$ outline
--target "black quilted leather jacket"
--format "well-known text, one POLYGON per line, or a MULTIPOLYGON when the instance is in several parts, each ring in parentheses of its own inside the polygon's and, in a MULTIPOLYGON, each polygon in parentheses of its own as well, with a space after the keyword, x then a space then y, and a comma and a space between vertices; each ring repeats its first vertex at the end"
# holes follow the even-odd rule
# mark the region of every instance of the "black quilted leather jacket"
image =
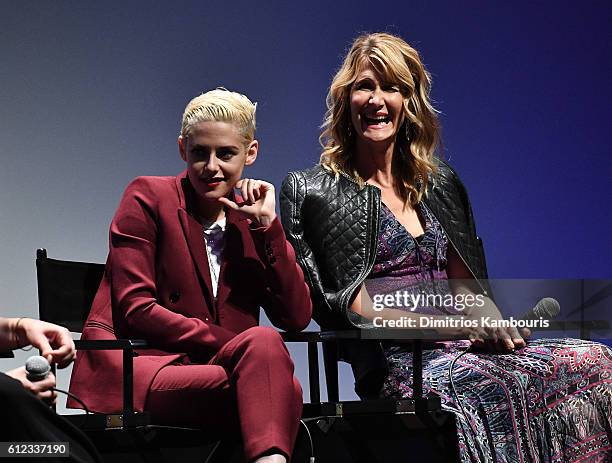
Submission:
MULTIPOLYGON (((337 329, 352 326, 347 316, 347 312, 352 294, 361 285, 372 269, 376 253, 380 207, 380 189, 370 185, 360 188, 358 184, 348 176, 341 175, 337 177, 319 165, 311 169, 289 173, 282 185, 280 194, 281 216, 287 237, 295 249, 298 261, 303 269, 312 294, 315 319, 323 329, 337 329)), ((450 241, 476 279, 487 279, 485 259, 481 240, 477 237, 470 203, 465 188, 452 168, 442 160, 438 160, 438 174, 431 178, 424 201, 443 227, 450 241)))

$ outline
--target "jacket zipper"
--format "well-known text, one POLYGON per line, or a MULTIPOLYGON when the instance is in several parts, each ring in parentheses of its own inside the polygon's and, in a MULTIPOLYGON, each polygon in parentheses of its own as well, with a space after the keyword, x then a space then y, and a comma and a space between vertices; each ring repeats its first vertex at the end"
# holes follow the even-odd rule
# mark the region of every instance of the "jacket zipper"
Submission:
MULTIPOLYGON (((370 249, 370 255, 368 256, 368 260, 362 271, 354 283, 347 288, 343 292, 340 298, 340 302, 342 310, 346 314, 348 310, 348 302, 354 291, 363 283, 373 267, 375 259, 376 253, 374 249, 370 249)), ((373 230, 372 230, 375 242, 378 231, 378 227, 380 211, 380 197, 372 198, 378 194, 374 190, 375 187, 366 183, 364 187, 370 190, 370 194, 368 197, 368 202, 378 199, 378 213, 375 219, 373 230)), ((355 183, 353 179, 352 179, 342 172, 340 173, 345 176, 345 177, 355 183)), ((374 205, 372 204, 372 210, 374 205)))

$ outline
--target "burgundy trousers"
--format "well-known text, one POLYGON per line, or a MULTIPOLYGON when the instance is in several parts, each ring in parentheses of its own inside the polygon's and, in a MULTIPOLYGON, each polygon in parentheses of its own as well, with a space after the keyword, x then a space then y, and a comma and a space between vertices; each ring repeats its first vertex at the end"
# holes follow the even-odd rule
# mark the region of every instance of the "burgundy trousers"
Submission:
POLYGON ((223 346, 207 364, 186 364, 170 365, 162 368, 153 381, 148 394, 145 409, 151 413, 152 423, 200 427, 222 437, 232 435, 242 438, 246 460, 251 461, 273 449, 275 453, 281 453, 290 458, 297 433, 302 409, 302 390, 294 374, 294 365, 279 333, 275 329, 257 326, 244 331, 223 346))

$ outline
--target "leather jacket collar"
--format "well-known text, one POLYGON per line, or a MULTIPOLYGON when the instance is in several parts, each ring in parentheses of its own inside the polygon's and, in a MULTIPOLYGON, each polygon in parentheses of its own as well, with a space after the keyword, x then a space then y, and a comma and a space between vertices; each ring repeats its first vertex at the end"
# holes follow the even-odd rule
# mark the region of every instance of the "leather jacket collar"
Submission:
MULTIPOLYGON (((284 181, 280 193, 281 217, 288 239, 296 250, 297 259, 304 270, 307 282, 311 288, 315 310, 314 319, 325 329, 346 327, 348 319, 346 314, 352 294, 363 282, 373 267, 376 251, 381 196, 379 188, 369 185, 362 188, 346 175, 337 176, 319 165, 307 170, 290 172, 284 181)), ((475 278, 486 279, 487 275, 482 242, 477 236, 471 207, 465 188, 454 171, 446 162, 438 160, 438 172, 431 180, 424 201, 439 221, 453 246, 475 278)))

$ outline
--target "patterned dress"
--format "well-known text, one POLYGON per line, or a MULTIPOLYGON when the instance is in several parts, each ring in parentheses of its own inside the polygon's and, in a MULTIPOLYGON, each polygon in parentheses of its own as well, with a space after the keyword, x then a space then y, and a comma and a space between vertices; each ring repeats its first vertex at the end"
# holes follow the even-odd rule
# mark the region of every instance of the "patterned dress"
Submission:
MULTIPOLYGON (((454 359, 469 347, 469 341, 440 342, 436 349, 424 351, 424 392, 440 395, 444 409, 456 414, 461 462, 537 463, 584 462, 612 462, 612 353, 606 345, 574 339, 541 339, 529 341, 527 347, 510 354, 466 353, 453 365, 454 393, 449 384, 449 366, 454 359)), ((415 240, 383 204, 381 213, 376 263, 366 283, 369 294, 384 293, 409 288, 425 291, 448 291, 446 268, 447 237, 433 214, 421 202, 417 210, 425 224, 425 234, 415 240)), ((385 349, 391 371, 382 390, 383 397, 406 398, 412 397, 412 355, 400 346, 389 346, 385 349)), ((452 314, 452 308, 424 304, 416 312, 443 315, 452 314)))

